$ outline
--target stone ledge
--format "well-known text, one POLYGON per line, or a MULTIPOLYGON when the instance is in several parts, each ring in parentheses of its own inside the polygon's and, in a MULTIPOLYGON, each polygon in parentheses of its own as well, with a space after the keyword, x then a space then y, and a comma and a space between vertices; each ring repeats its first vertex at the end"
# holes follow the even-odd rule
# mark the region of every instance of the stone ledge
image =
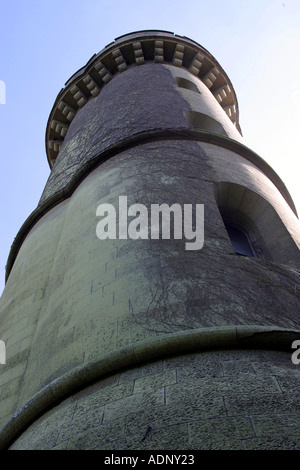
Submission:
POLYGON ((250 325, 242 325, 238 326, 207 328, 191 330, 160 336, 121 348, 99 359, 78 366, 68 373, 54 380, 43 388, 14 413, 12 417, 3 427, 0 431, 0 450, 7 450, 12 443, 16 439, 37 419, 47 411, 80 390, 102 379, 119 371, 159 359, 187 353, 205 351, 238 349, 242 350, 249 349, 264 350, 291 351, 291 346, 293 341, 300 338, 300 330, 293 330, 262 326, 250 325))
POLYGON ((283 182, 272 168, 258 155, 246 146, 228 137, 223 136, 206 131, 182 128, 183 129, 172 129, 156 130, 140 133, 113 145, 107 148, 84 164, 75 174, 69 183, 60 191, 56 193, 44 202, 38 206, 26 220, 19 231, 13 242, 8 259, 6 269, 5 281, 7 281, 15 260, 23 242, 31 229, 37 221, 51 209, 64 200, 71 196, 73 192, 88 174, 101 163, 106 160, 129 148, 146 143, 165 140, 191 140, 208 143, 233 151, 240 155, 258 167, 275 185, 297 217, 297 212, 295 206, 289 193, 283 182))

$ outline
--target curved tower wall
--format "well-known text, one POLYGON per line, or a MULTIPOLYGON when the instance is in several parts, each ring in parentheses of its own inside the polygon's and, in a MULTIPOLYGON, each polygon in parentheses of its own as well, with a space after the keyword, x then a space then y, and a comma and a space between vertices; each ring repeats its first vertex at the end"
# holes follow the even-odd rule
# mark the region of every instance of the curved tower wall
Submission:
POLYGON ((232 86, 224 71, 209 53, 191 40, 163 32, 143 32, 124 36, 92 58, 87 65, 71 78, 56 100, 48 122, 46 141, 48 159, 52 170, 38 206, 17 235, 9 257, 7 283, 1 301, 1 337, 7 344, 7 364, 1 367, 0 383, 3 448, 98 448, 109 449, 296 448, 298 444, 289 424, 299 422, 295 391, 299 383, 300 371, 291 361, 291 342, 299 336, 299 304, 300 230, 293 203, 281 180, 267 164, 243 144, 238 121, 238 107, 232 86), (96 209, 101 204, 112 204, 118 212, 119 196, 127 196, 128 207, 139 202, 149 209, 154 204, 204 205, 204 246, 199 250, 187 250, 183 239, 143 239, 98 239, 96 209), (245 232, 256 256, 241 256, 235 252, 226 228, 228 222, 245 232))

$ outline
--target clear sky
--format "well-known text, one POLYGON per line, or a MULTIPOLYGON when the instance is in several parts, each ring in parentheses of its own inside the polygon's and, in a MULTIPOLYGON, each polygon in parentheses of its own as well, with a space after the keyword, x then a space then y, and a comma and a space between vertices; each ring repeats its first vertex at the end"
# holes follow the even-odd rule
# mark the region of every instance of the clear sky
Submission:
POLYGON ((300 141, 299 118, 300 98, 300 0, 190 0, 185 2, 177 0, 80 0, 0 0, 0 80, 6 84, 6 104, 0 104, 0 293, 4 285, 5 267, 11 245, 22 224, 36 207, 50 172, 45 153, 45 131, 48 117, 58 93, 73 73, 86 64, 92 55, 98 52, 115 38, 132 31, 147 29, 162 29, 191 38, 206 48, 218 61, 231 79, 238 98, 240 113, 240 123, 246 144, 268 162, 277 172, 288 188, 300 214, 299 147, 300 141))

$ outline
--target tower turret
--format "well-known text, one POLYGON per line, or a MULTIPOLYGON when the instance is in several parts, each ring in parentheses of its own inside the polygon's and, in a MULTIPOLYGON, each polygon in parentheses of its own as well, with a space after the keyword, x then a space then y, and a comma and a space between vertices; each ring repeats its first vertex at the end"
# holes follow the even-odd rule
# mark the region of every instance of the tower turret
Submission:
POLYGON ((6 365, 0 365, 1 447, 15 449, 299 449, 299 439, 292 427, 299 422, 296 391, 300 380, 300 366, 292 362, 292 344, 299 339, 299 306, 300 230, 294 204, 283 182, 270 166, 243 143, 236 94, 226 72, 209 52, 191 39, 163 31, 139 31, 120 37, 95 55, 68 80, 56 99, 47 124, 46 149, 51 172, 38 206, 18 232, 8 259, 7 282, 0 303, 0 337, 6 344, 6 365))

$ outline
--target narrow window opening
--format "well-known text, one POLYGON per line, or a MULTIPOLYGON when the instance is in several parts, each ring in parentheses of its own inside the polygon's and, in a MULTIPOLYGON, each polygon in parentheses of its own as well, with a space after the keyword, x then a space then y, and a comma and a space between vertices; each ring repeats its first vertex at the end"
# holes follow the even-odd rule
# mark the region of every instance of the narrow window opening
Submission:
POLYGON ((254 257, 259 259, 292 266, 297 269, 299 265, 299 249, 284 223, 270 202, 259 194, 244 186, 228 181, 220 181, 215 186, 215 200, 222 219, 221 224, 223 228, 223 233, 227 239, 227 247, 230 240, 233 249, 238 255, 254 257), (232 228, 238 229, 243 234, 235 232, 232 228))
POLYGON ((192 111, 188 110, 189 111, 185 111, 185 116, 191 127, 201 130, 215 133, 227 136, 226 132, 221 124, 213 118, 205 114, 196 111, 192 111))
POLYGON ((176 77, 176 80, 179 87, 184 88, 197 93, 201 94, 199 90, 195 84, 191 81, 187 79, 180 77, 176 77))
POLYGON ((242 230, 230 224, 226 223, 225 222, 225 227, 234 250, 236 254, 244 256, 253 257, 255 257, 255 254, 248 238, 247 234, 242 230))

